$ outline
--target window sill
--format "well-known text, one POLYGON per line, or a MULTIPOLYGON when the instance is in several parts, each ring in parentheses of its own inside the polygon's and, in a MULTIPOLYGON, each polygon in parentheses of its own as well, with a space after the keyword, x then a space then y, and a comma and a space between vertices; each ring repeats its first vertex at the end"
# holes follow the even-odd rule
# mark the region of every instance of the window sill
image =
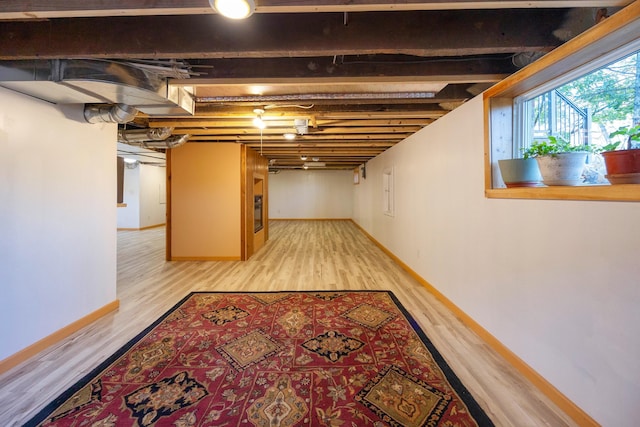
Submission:
POLYGON ((612 201, 640 201, 640 184, 620 184, 618 185, 596 185, 574 186, 535 187, 525 188, 512 188, 490 189, 485 190, 485 197, 490 198, 513 199, 540 199, 563 200, 589 200, 612 201))
POLYGON ((485 129, 485 197, 490 198, 515 199, 535 199, 640 202, 640 184, 596 185, 523 188, 494 188, 501 185, 498 178, 499 171, 497 161, 502 158, 508 158, 513 155, 514 135, 517 130, 515 123, 514 101, 517 97, 541 87, 564 75, 578 73, 585 67, 601 58, 603 54, 617 50, 636 49, 637 34, 640 29, 640 2, 634 2, 623 9, 555 49, 533 63, 501 81, 484 92, 485 129))

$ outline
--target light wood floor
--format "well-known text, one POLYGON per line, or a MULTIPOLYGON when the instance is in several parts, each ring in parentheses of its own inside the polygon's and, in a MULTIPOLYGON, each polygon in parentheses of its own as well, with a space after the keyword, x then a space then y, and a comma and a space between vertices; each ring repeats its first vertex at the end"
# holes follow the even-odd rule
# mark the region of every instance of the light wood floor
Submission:
POLYGON ((164 257, 164 227, 141 231, 122 231, 118 233, 118 295, 121 305, 119 310, 106 316, 56 345, 0 376, 0 426, 17 426, 27 420, 41 408, 141 331, 191 291, 206 290, 234 291, 390 289, 414 317, 459 377, 497 426, 576 426, 570 419, 455 317, 424 288, 399 267, 349 221, 271 221, 270 226, 270 241, 247 262, 165 262, 164 257))

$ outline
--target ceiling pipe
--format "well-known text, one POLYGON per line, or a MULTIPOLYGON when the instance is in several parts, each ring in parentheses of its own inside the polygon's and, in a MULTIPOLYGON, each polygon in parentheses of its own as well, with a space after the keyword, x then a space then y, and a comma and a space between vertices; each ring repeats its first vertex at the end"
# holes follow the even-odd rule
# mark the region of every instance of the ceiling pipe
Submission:
POLYGON ((118 142, 132 145, 140 142, 151 141, 165 141, 171 134, 174 128, 170 127, 161 127, 157 128, 133 129, 118 129, 118 142))
POLYGON ((135 129, 131 130, 119 130, 118 135, 118 142, 151 149, 169 149, 179 147, 187 142, 191 135, 189 134, 170 136, 173 128, 167 127, 162 128, 135 129))
POLYGON ((144 143, 147 148, 165 148, 170 149, 178 147, 186 143, 191 135, 189 134, 185 134, 183 135, 177 135, 170 137, 165 140, 160 142, 158 141, 151 141, 144 143))
POLYGON ((83 115, 86 121, 93 124, 106 123, 117 123, 122 124, 130 122, 134 119, 138 111, 137 109, 129 105, 120 103, 115 105, 103 104, 85 104, 83 115))

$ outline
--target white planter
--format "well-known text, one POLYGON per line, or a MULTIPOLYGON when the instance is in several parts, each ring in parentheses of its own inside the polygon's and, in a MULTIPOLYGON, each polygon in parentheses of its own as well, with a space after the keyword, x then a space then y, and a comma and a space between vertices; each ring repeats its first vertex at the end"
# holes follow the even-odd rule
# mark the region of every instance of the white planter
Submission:
POLYGON ((582 174, 588 153, 584 152, 569 152, 553 155, 548 155, 536 157, 544 185, 553 186, 569 186, 580 185, 582 182, 582 174))
POLYGON ((533 187, 540 186, 542 180, 536 160, 532 158, 526 159, 509 159, 499 160, 498 162, 501 175, 505 184, 508 188, 517 187, 533 187))

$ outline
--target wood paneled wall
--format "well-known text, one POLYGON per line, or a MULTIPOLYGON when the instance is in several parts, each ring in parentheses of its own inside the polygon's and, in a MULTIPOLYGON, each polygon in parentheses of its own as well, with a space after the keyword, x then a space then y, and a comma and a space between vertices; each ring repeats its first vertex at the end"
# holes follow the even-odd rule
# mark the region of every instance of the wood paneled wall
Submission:
POLYGON ((242 226, 242 250, 241 259, 244 260, 248 259, 262 247, 268 239, 268 160, 254 150, 243 145, 242 148, 242 181, 241 185, 242 193, 242 209, 243 215, 242 226), (257 180, 262 180, 263 209, 262 210, 264 228, 254 234, 254 199, 256 188, 261 187, 255 185, 257 180))
POLYGON ((167 158, 168 193, 167 244, 167 260, 241 260, 241 228, 243 221, 241 176, 243 152, 238 144, 196 144, 188 143, 180 147, 169 150, 167 158))
POLYGON ((170 151, 167 157, 168 181, 167 260, 247 260, 264 245, 268 238, 268 161, 257 152, 243 145, 233 144, 188 144, 170 151), (254 197, 257 187, 263 196, 263 229, 254 234, 254 197))

